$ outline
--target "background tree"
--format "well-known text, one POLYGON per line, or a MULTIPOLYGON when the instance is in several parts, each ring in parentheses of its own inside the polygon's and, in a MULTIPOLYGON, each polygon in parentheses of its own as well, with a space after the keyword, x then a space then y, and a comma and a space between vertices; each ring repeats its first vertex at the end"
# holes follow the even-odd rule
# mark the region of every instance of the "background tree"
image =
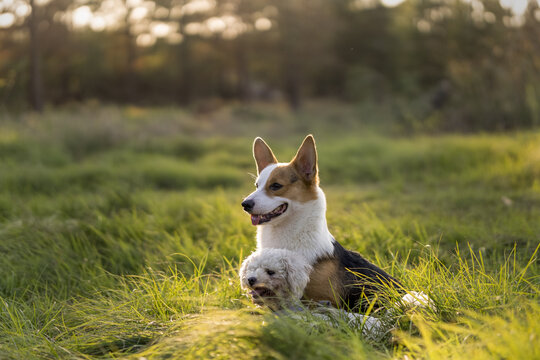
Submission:
POLYGON ((41 74, 41 56, 39 47, 38 28, 38 23, 39 19, 37 14, 38 10, 34 0, 30 0, 30 15, 28 20, 28 24, 30 37, 30 86, 31 98, 30 102, 34 110, 41 112, 43 109, 43 84, 41 74))
POLYGON ((424 126, 446 130, 504 129, 537 125, 540 121, 540 35, 540 12, 537 1, 513 2, 494 0, 407 0, 389 7, 390 0, 338 0, 330 2, 321 0, 102 0, 83 0, 75 2, 66 0, 15 0, 0 3, 0 99, 5 107, 42 109, 44 102, 55 105, 91 99, 131 104, 200 104, 208 100, 271 101, 282 98, 295 110, 300 109, 304 99, 329 98, 388 109, 390 115, 401 119, 403 127, 424 126))

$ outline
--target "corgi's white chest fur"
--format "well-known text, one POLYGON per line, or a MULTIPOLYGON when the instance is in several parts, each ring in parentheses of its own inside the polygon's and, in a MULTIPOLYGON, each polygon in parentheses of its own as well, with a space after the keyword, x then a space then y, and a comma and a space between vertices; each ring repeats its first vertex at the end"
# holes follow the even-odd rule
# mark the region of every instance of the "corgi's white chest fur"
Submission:
MULTIPOLYGON (((283 218, 258 227, 257 230, 257 249, 272 248, 278 248, 290 250, 302 256, 312 265, 321 257, 333 254, 332 236, 327 228, 326 215, 326 201, 324 192, 317 186, 317 199, 304 202, 293 201, 286 198, 278 198, 277 201, 286 201, 288 204, 287 214, 283 218)), ((259 178, 260 183, 259 187, 264 188, 267 178, 266 173, 272 171, 275 165, 270 165, 259 178)), ((260 194, 258 197, 259 202, 264 203, 264 195, 260 194)), ((277 203, 270 204, 270 208, 277 206, 277 203)), ((276 199, 265 199, 267 201, 271 201, 276 199)))
POLYGON ((310 264, 314 264, 320 257, 331 255, 333 251, 332 237, 327 228, 324 207, 324 199, 320 200, 318 199, 302 204, 303 210, 291 215, 280 223, 275 225, 269 224, 257 227, 257 249, 272 248, 280 248, 292 251, 305 258, 310 264))

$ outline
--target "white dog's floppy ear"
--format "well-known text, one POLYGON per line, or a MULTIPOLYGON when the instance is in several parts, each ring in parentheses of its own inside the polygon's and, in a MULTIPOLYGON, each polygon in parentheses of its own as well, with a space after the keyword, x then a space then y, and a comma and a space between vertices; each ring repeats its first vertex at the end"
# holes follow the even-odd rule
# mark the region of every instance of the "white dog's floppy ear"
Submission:
POLYGON ((300 258, 296 259, 289 257, 283 257, 281 260, 283 266, 286 270, 287 276, 287 282, 292 296, 296 299, 300 299, 303 295, 304 290, 307 285, 312 268, 306 261, 300 258))
POLYGON ((308 135, 304 140, 297 153, 293 160, 291 162, 300 175, 307 181, 310 182, 317 179, 317 174, 318 170, 317 163, 317 154, 316 150, 315 141, 312 135, 308 135))
POLYGON ((245 290, 248 288, 247 274, 247 270, 253 254, 252 254, 244 260, 241 266, 239 274, 242 289, 245 290))
POLYGON ((278 162, 272 151, 262 138, 258 137, 254 140, 253 147, 253 155, 256 162, 258 175, 266 167, 271 164, 274 164, 278 162))

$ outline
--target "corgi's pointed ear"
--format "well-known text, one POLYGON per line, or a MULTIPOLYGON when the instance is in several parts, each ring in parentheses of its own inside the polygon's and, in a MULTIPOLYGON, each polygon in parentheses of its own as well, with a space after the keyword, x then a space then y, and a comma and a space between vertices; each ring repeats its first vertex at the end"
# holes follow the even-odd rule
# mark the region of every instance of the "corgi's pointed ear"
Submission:
POLYGON ((297 153, 295 157, 291 162, 300 175, 307 181, 311 182, 312 181, 317 180, 318 167, 317 162, 317 155, 315 141, 312 135, 308 135, 304 140, 297 153))
POLYGON ((272 151, 262 138, 258 137, 254 140, 253 147, 253 155, 255 159, 257 167, 257 173, 259 174, 266 167, 271 164, 274 164, 278 162, 272 151))

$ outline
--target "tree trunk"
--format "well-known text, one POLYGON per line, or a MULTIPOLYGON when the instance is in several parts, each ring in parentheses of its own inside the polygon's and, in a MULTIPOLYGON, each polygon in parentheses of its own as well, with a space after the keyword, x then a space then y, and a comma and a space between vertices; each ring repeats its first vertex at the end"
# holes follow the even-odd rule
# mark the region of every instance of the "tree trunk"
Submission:
MULTIPOLYGON (((189 42, 188 37, 185 31, 185 25, 187 21, 185 13, 179 20, 179 32, 182 36, 182 40, 179 46, 179 50, 180 82, 179 87, 180 103, 183 105, 189 105, 191 101, 191 84, 190 63, 189 42)), ((185 0, 183 4, 185 6, 185 0)))
POLYGON ((41 75, 41 62, 39 46, 38 31, 37 27, 38 23, 36 12, 37 12, 37 7, 35 4, 34 0, 30 0, 31 13, 29 19, 30 43, 30 102, 34 111, 43 112, 43 85, 41 75))
POLYGON ((298 20, 299 18, 297 10, 291 2, 284 1, 280 10, 280 14, 279 23, 281 36, 282 66, 282 71, 284 79, 284 91, 286 99, 291 109, 295 111, 299 110, 302 104, 302 65, 301 61, 302 50, 300 47, 302 44, 300 37, 298 20))
POLYGON ((125 95, 127 101, 131 103, 135 101, 136 88, 135 73, 135 64, 137 56, 137 52, 135 40, 131 30, 131 26, 129 18, 131 12, 127 5, 127 1, 124 1, 125 6, 128 10, 126 13, 124 34, 126 43, 126 56, 127 54, 126 63, 126 71, 124 75, 124 79, 125 95))
POLYGON ((291 61, 286 61, 284 70, 285 74, 285 92, 288 103, 292 110, 297 111, 299 110, 302 104, 301 91, 301 80, 299 72, 301 71, 299 65, 298 67, 294 59, 291 61))
POLYGON ((236 54, 237 76, 238 80, 237 87, 237 95, 241 101, 247 102, 250 100, 251 96, 249 88, 249 72, 246 45, 246 40, 245 35, 242 34, 237 37, 236 42, 236 54))
MULTIPOLYGON (((237 78, 237 95, 240 100, 247 102, 251 99, 249 66, 248 51, 248 34, 244 33, 240 33, 236 38, 235 51, 237 78)), ((238 12, 242 19, 251 16, 253 10, 248 1, 244 0, 239 0, 238 5, 238 12)))

